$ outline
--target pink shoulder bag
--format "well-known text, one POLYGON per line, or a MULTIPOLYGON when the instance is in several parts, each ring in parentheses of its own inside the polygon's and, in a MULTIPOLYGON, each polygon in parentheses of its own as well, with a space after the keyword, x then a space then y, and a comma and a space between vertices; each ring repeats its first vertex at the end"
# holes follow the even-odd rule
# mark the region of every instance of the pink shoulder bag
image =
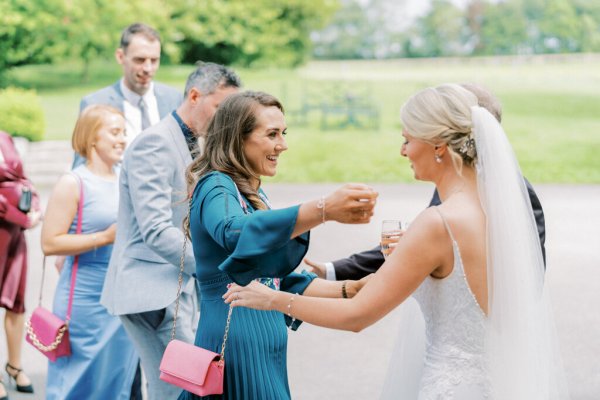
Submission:
MULTIPOLYGON (((69 356, 71 352, 68 326, 71 318, 72 304, 78 266, 78 256, 75 256, 72 268, 70 288, 66 318, 64 321, 53 313, 42 306, 42 297, 46 264, 46 257, 44 257, 43 262, 42 280, 38 306, 33 312, 30 318, 26 323, 26 340, 50 360, 53 362, 59 357, 69 356)), ((78 206, 78 216, 76 233, 81 234, 83 207, 83 183, 80 178, 80 196, 78 206)))
MULTIPOLYGON (((180 261, 180 266, 176 304, 171 335, 171 339, 166 348, 160 364, 160 379, 166 382, 179 387, 191 393, 201 396, 223 394, 223 389, 225 360, 224 356, 232 312, 231 305, 228 313, 223 341, 220 354, 211 351, 179 340, 175 339, 176 324, 183 279, 184 264, 186 249, 187 237, 184 237, 183 250, 180 261)), ((190 215, 188 210, 188 220, 190 215)))

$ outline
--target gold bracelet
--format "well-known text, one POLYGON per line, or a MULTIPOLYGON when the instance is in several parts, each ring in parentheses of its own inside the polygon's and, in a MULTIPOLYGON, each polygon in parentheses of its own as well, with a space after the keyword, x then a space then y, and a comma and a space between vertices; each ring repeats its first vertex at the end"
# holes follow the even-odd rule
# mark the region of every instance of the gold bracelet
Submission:
POLYGON ((342 284, 341 290, 342 292, 342 298, 347 299, 348 297, 347 290, 346 292, 346 287, 347 281, 344 281, 342 284))

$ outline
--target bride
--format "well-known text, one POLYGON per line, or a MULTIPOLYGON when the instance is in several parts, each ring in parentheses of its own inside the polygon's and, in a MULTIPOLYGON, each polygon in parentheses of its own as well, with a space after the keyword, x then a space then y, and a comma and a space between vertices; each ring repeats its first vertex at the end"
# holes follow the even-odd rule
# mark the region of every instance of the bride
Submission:
MULTIPOLYGON (((226 302, 238 306, 279 311, 312 324, 338 329, 359 331, 376 322, 412 295, 420 306, 425 322, 425 355, 419 355, 413 351, 398 353, 400 369, 389 374, 398 374, 394 385, 387 385, 386 397, 401 399, 449 399, 462 400, 497 399, 501 400, 564 399, 568 396, 561 369, 556 337, 546 293, 543 289, 544 267, 534 218, 526 188, 512 149, 500 125, 488 111, 478 106, 475 95, 458 85, 447 84, 419 91, 401 109, 404 142, 400 153, 409 159, 415 178, 435 183, 443 204, 426 209, 415 219, 383 266, 353 299, 324 299, 273 291, 255 281, 244 288, 234 284, 224 296, 226 302)), ((418 343, 416 326, 407 318, 400 343, 418 343)))

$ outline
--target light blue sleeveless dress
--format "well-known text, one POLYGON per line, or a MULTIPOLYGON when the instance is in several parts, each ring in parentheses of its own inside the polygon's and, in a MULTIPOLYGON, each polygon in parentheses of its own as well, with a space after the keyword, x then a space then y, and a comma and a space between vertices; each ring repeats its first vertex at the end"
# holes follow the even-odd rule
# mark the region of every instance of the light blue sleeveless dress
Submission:
MULTIPOLYGON (((137 354, 118 317, 110 315, 100 303, 100 297, 108 264, 112 250, 112 244, 84 253, 80 255, 73 301, 71 321, 69 327, 70 341, 72 353, 70 357, 62 357, 53 362, 49 362, 46 392, 46 399, 51 400, 109 399, 114 400, 130 398, 131 388, 138 360, 137 354)), ((82 233, 90 233, 103 231, 116 222, 118 206, 118 181, 109 181, 95 175, 88 170, 83 164, 72 171, 83 181, 84 200, 82 233)), ((62 318, 66 316, 70 285, 73 257, 68 257, 61 272, 55 294, 53 312, 62 318)), ((75 233, 77 224, 77 214, 71 225, 69 233, 75 233)))

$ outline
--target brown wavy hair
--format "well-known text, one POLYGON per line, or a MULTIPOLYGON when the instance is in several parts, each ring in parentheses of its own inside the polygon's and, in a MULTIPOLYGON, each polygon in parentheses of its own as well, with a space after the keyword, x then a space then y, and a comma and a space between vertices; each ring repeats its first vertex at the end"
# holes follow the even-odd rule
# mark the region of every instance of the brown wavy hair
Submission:
POLYGON ((284 113, 283 106, 277 98, 264 92, 248 91, 229 96, 221 103, 208 127, 202 154, 193 161, 186 171, 186 178, 188 186, 188 193, 192 193, 199 179, 206 174, 216 170, 231 177, 240 191, 248 200, 255 209, 266 209, 267 207, 259 197, 257 189, 253 188, 250 182, 254 179, 258 179, 260 187, 260 177, 252 169, 244 153, 244 142, 257 126, 256 110, 260 107, 276 107, 284 113))

